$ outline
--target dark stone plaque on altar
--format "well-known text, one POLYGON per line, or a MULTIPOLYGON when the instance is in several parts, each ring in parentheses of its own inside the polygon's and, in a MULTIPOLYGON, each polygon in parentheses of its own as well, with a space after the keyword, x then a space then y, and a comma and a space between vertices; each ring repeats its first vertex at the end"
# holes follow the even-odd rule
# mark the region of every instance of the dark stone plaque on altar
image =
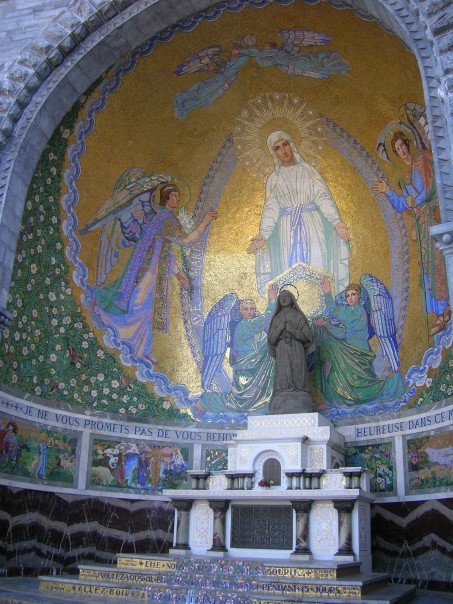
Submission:
POLYGON ((232 505, 231 547, 236 548, 265 549, 293 549, 293 509, 289 506, 250 506, 232 505))

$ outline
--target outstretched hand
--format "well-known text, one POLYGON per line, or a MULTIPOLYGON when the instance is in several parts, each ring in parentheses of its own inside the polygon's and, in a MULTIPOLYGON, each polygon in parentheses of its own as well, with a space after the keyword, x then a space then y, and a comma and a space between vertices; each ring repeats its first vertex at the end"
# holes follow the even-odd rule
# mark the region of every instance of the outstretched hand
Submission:
POLYGON ((323 277, 321 284, 322 290, 324 294, 331 293, 331 285, 330 281, 327 277, 323 277))
POLYGON ((278 288, 276 284, 273 284, 269 286, 268 291, 268 299, 271 300, 276 300, 278 296, 278 288))
POLYGON ((376 194, 384 194, 388 193, 389 189, 389 187, 387 183, 381 178, 380 179, 374 182, 373 183, 371 187, 373 192, 376 194))
POLYGON ((214 210, 208 210, 205 215, 203 219, 203 222, 205 226, 208 226, 212 221, 213 220, 217 219, 218 215, 218 212, 214 210))
POLYGON ((257 251, 266 245, 266 241, 264 237, 260 235, 257 235, 251 239, 251 242, 247 249, 247 253, 250 254, 256 254, 257 251))
POLYGON ((337 222, 334 227, 339 237, 345 241, 349 241, 350 239, 349 231, 347 227, 344 223, 340 222, 337 222))

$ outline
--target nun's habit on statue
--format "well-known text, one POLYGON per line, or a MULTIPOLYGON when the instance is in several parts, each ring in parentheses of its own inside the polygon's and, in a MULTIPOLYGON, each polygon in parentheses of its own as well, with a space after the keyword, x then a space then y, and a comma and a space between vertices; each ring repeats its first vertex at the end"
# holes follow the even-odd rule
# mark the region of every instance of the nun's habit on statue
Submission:
POLYGON ((291 136, 283 131, 277 131, 270 134, 266 142, 274 162, 274 169, 266 182, 266 198, 261 219, 260 234, 267 242, 270 267, 270 277, 274 278, 299 261, 334 274, 335 292, 341 292, 349 282, 349 245, 339 235, 335 229, 335 225, 342 222, 336 205, 325 181, 316 168, 302 158, 291 136), (274 147, 277 142, 285 139, 290 143, 294 157, 294 165, 283 166, 276 154, 274 147))
POLYGON ((307 319, 298 306, 292 292, 283 289, 278 296, 276 308, 270 324, 268 338, 269 354, 276 359, 273 392, 268 414, 283 414, 312 412, 316 411, 309 389, 307 361, 307 351, 312 344, 313 338, 312 331, 307 319))

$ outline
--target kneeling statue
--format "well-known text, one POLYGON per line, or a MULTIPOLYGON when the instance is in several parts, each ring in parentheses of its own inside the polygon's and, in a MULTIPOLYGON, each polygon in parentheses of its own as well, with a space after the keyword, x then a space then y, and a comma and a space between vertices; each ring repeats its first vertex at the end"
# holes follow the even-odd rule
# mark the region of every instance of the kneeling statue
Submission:
POLYGON ((309 388, 307 361, 307 349, 312 345, 313 337, 311 328, 306 317, 300 309, 293 294, 285 289, 279 292, 275 311, 271 320, 268 336, 269 354, 276 359, 275 374, 273 393, 269 406, 268 414, 272 415, 281 414, 291 414, 311 412, 315 412, 316 410, 309 388))

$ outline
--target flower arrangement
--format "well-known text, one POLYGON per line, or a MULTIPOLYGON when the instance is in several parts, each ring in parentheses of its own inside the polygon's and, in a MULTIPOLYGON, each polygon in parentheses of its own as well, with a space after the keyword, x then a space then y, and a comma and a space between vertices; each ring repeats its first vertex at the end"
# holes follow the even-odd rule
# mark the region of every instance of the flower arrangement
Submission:
POLYGON ((262 480, 259 481, 258 486, 262 487, 269 488, 273 486, 273 481, 267 481, 262 479, 262 480))

